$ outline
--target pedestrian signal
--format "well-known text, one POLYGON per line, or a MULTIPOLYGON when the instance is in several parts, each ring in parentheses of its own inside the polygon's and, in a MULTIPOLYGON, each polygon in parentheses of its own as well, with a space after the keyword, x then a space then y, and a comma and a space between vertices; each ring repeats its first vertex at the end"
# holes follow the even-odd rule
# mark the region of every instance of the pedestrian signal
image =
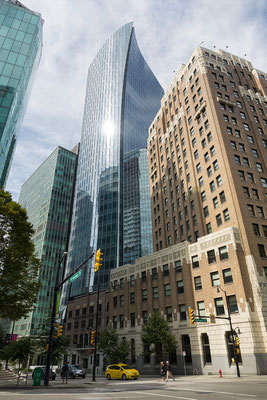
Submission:
POLYGON ((100 261, 104 260, 100 257, 104 254, 102 253, 101 252, 99 248, 96 253, 95 264, 95 272, 98 271, 99 267, 103 264, 100 263, 100 261))
POLYGON ((189 312, 190 322, 193 326, 195 324, 195 320, 194 311, 192 308, 189 308, 189 312))
POLYGON ((90 343, 91 345, 95 346, 95 339, 96 331, 94 330, 92 331, 91 332, 90 343))
POLYGON ((210 323, 211 323, 215 324, 216 322, 215 314, 210 314, 210 323))

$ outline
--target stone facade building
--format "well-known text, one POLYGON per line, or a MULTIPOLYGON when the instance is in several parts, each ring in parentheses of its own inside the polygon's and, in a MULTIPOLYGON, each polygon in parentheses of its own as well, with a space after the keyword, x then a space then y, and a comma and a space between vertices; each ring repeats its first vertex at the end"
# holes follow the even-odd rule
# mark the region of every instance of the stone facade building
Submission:
MULTIPOLYGON (((215 324, 210 323, 210 319, 205 323, 200 322, 191 325, 188 315, 188 307, 193 307, 198 315, 228 317, 225 295, 229 305, 234 331, 239 332, 240 344, 239 362, 241 374, 264 373, 260 366, 257 352, 265 353, 264 337, 254 335, 262 328, 258 319, 258 310, 253 298, 251 287, 246 270, 246 263, 241 235, 237 228, 228 228, 200 238, 197 243, 183 242, 137 260, 134 265, 126 265, 111 272, 111 290, 100 292, 100 314, 99 325, 100 329, 109 324, 118 330, 119 337, 124 337, 130 342, 131 348, 128 361, 137 367, 142 374, 158 374, 159 362, 155 354, 150 357, 145 356, 141 337, 142 327, 154 310, 158 310, 167 321, 177 341, 176 354, 169 354, 176 373, 184 374, 184 366, 189 374, 197 371, 200 374, 217 373, 220 368, 225 374, 229 373, 236 374, 236 369, 233 360, 233 350, 229 338, 230 332, 229 321, 225 319, 217 319, 215 324), (221 285, 226 292, 217 293, 217 285, 221 285)), ((89 353, 88 331, 95 328, 96 292, 88 296, 81 296, 69 302, 67 315, 66 334, 71 337, 72 343, 69 360, 73 362, 82 362, 90 368, 93 361, 89 353)), ((99 364, 99 374, 102 370, 102 364, 99 364)))
MULTIPOLYGON (((254 68, 251 62, 224 51, 217 52, 198 47, 193 53, 186 65, 182 65, 162 99, 161 108, 150 126, 148 143, 154 250, 156 251, 187 240, 191 243, 199 243, 198 239, 230 227, 238 228, 243 248, 242 279, 239 283, 238 290, 243 290, 242 298, 247 304, 250 322, 253 313, 253 337, 266 337, 267 311, 266 281, 267 271, 267 209, 266 205, 267 187, 267 111, 267 74, 254 68)), ((256 356, 258 372, 267 371, 266 339, 264 345, 255 347, 252 352, 256 356)), ((223 282, 221 288, 225 290, 223 282)))

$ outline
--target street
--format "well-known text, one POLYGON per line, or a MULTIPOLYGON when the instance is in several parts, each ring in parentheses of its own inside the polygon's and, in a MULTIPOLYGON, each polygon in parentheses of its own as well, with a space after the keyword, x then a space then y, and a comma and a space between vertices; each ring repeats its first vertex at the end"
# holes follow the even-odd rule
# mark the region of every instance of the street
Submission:
POLYGON ((203 376, 191 377, 178 377, 175 382, 161 382, 160 378, 142 378, 137 381, 126 381, 128 382, 114 381, 108 382, 102 378, 98 378, 96 382, 93 383, 90 376, 84 380, 69 380, 68 385, 62 385, 60 381, 51 383, 49 387, 30 387, 21 386, 17 388, 13 385, 13 387, 0 387, 0 399, 13 400, 24 400, 28 399, 45 400, 47 399, 52 400, 62 399, 67 400, 95 400, 126 399, 148 399, 161 400, 165 399, 198 400, 226 400, 266 399, 267 380, 266 376, 240 377, 242 378, 228 377, 221 378, 213 376, 203 376))

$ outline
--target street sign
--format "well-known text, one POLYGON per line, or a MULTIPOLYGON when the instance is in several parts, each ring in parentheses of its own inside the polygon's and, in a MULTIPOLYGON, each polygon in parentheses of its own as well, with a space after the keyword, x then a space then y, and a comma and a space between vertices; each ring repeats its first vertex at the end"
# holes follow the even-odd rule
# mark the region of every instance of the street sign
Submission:
POLYGON ((207 322, 207 319, 199 319, 195 318, 195 322, 207 322))
POLYGON ((81 276, 81 270, 79 271, 70 278, 70 282, 72 282, 81 276))

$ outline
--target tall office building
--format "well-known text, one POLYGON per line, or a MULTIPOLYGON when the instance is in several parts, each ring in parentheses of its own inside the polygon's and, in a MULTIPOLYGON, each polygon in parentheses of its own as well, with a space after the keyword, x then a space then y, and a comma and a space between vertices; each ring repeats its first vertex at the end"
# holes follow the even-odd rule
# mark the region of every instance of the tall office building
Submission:
POLYGON ((43 21, 40 14, 32 11, 27 8, 17 0, 0 0, 0 103, 0 187, 5 187, 15 148, 17 136, 22 122, 32 82, 40 60, 42 44, 42 29, 43 21))
MULTIPOLYGON (((74 148, 72 152, 59 146, 31 176, 23 185, 20 193, 19 202, 27 211, 28 217, 33 226, 34 230, 33 240, 35 247, 35 255, 41 260, 40 279, 42 285, 38 295, 37 301, 32 312, 27 318, 16 322, 15 328, 15 332, 21 336, 25 336, 39 334, 47 331, 50 325, 50 321, 52 302, 57 268, 62 257, 63 252, 67 250, 70 226, 70 219, 73 201, 78 147, 74 148)), ((63 273, 63 265, 61 265, 61 278, 63 273)))
MULTIPOLYGON (((150 127, 148 143, 154 250, 160 250, 185 241, 192 243, 189 257, 190 267, 179 270, 178 286, 185 285, 187 299, 181 299, 186 311, 190 305, 199 316, 213 312, 218 316, 226 314, 228 307, 236 327, 243 328, 243 360, 252 357, 255 370, 266 372, 267 283, 267 205, 267 74, 254 68, 251 62, 224 51, 214 52, 198 46, 186 65, 182 65, 162 99, 161 107, 150 127), (240 242, 231 244, 228 230, 234 230, 233 239, 240 242), (239 259, 230 263, 228 253, 239 259)), ((222 345, 216 348, 214 341, 211 350, 218 360, 225 350, 224 340, 233 347, 233 340, 229 334, 229 327, 222 325, 216 333, 222 345)), ((204 332, 209 333, 211 341, 216 330, 198 325, 190 336, 195 340, 204 332)), ((201 353, 201 346, 194 346, 195 355, 201 353)), ((205 337, 207 347, 210 338, 205 337)), ((229 353, 230 365, 232 358, 229 353)))
MULTIPOLYGON (((108 286, 110 269, 123 265, 123 249, 127 234, 127 230, 124 226, 124 201, 128 199, 124 192, 126 186, 126 171, 131 172, 131 168, 124 171, 124 157, 130 151, 146 147, 148 127, 159 107, 163 91, 160 85, 141 54, 135 36, 135 32, 132 23, 128 23, 110 37, 99 51, 89 67, 84 112, 77 179, 77 183, 68 262, 68 271, 72 270, 85 260, 93 250, 100 248, 104 254, 103 265, 96 274, 95 281, 108 286)), ((88 268, 84 268, 82 278, 72 283, 72 294, 84 293, 88 287, 88 268)))

